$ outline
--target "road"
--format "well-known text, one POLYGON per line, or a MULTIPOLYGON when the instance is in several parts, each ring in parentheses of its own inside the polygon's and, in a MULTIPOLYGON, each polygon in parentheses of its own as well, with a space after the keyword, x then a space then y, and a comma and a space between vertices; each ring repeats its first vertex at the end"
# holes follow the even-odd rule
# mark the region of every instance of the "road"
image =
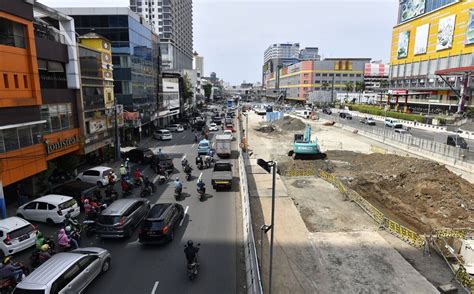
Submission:
MULTIPOLYGON (((434 141, 435 136, 438 132, 414 128, 412 127, 409 132, 415 137, 427 140, 434 141)), ((356 128, 364 125, 359 120, 366 116, 370 118, 370 115, 358 114, 353 113, 353 120, 345 120, 346 124, 356 128)), ((385 127, 383 121, 376 120, 376 125, 371 127, 382 129, 389 131, 394 131, 385 127)), ((474 140, 465 139, 469 146, 469 150, 474 150, 474 140)), ((338 118, 338 111, 333 110, 332 117, 338 118)), ((448 133, 451 134, 453 133, 448 133)))
MULTIPOLYGON (((173 158, 175 169, 168 183, 158 186, 157 192, 148 198, 153 203, 175 202, 173 180, 178 176, 183 183, 183 200, 179 202, 187 212, 181 226, 175 234, 175 238, 171 243, 160 246, 144 246, 138 243, 138 229, 131 238, 123 240, 114 240, 83 237, 81 247, 96 246, 108 249, 112 255, 112 263, 110 271, 94 280, 85 291, 89 294, 102 293, 232 293, 238 293, 239 276, 245 269, 241 267, 238 258, 240 239, 238 232, 238 224, 241 224, 241 216, 238 210, 240 198, 238 194, 238 171, 234 170, 234 191, 215 191, 210 184, 211 169, 200 171, 195 167, 196 146, 193 134, 189 130, 182 133, 173 133, 174 139, 165 143, 152 140, 144 147, 159 147, 173 158), (200 269, 197 279, 191 282, 187 278, 184 245, 189 239, 202 245, 199 253, 200 269), (207 200, 199 202, 196 190, 196 180, 200 172, 206 185, 207 200), (185 154, 193 168, 193 181, 186 182, 180 162, 185 154)), ((40 224, 40 228, 48 235, 53 234, 58 228, 49 227, 45 224, 40 224)), ((143 166, 145 175, 152 179, 156 176, 149 167, 143 166)), ((24 260, 31 254, 32 250, 17 255, 19 260, 24 260)), ((133 197, 138 197, 139 189, 135 189, 133 197)))

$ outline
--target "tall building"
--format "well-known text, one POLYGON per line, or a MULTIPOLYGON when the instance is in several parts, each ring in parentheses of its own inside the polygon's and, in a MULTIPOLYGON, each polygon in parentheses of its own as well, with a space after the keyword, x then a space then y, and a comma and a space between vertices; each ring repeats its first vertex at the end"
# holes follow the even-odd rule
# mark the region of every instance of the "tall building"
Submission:
POLYGON ((193 55, 193 69, 194 69, 200 72, 201 75, 204 75, 204 57, 199 55, 197 52, 194 52, 193 55))
POLYGON ((193 69, 193 7, 192 0, 130 0, 130 9, 145 18, 153 27, 159 35, 163 66, 164 69, 193 69))
POLYGON ((304 61, 279 69, 279 80, 275 72, 265 81, 267 90, 282 90, 286 92, 286 99, 296 101, 306 101, 310 93, 314 91, 329 91, 335 93, 345 91, 347 83, 354 83, 364 81, 364 68, 366 63, 370 62, 371 58, 327 58, 320 61, 304 61))
POLYGON ((374 91, 378 90, 382 87, 386 88, 388 86, 388 82, 390 66, 379 61, 373 61, 370 63, 366 63, 364 70, 364 79, 365 87, 367 91, 374 91))
POLYGON ((320 60, 321 58, 321 56, 319 54, 319 48, 317 47, 306 47, 306 48, 300 50, 299 57, 300 61, 313 60, 320 60))
POLYGON ((292 60, 299 61, 300 47, 299 43, 293 43, 295 44, 287 43, 282 43, 280 44, 273 44, 268 47, 265 51, 264 56, 264 65, 271 60, 276 60, 280 59, 285 60, 292 60))
POLYGON ((138 140, 142 135, 147 136, 152 134, 153 126, 158 118, 158 112, 162 102, 158 98, 159 78, 160 70, 159 57, 158 36, 152 32, 152 28, 144 19, 129 9, 120 7, 118 8, 59 8, 59 10, 73 17, 76 25, 76 32, 80 35, 94 32, 111 41, 112 53, 114 93, 119 105, 123 105, 125 111, 124 116, 125 122, 123 139, 127 141, 138 140))
POLYGON ((388 102, 393 105, 420 111, 438 110, 456 112, 462 104, 473 106, 474 102, 471 96, 472 88, 468 80, 474 69, 473 53, 474 49, 474 1, 458 0, 427 0, 421 1, 408 0, 400 2, 398 21, 393 30, 392 35, 390 79, 391 78, 388 102))
MULTIPOLYGON (((18 200, 15 191, 19 186, 23 194, 32 197, 44 192, 48 187, 44 172, 51 166, 64 166, 67 157, 80 149, 80 133, 76 117, 77 109, 75 104, 79 91, 79 83, 78 62, 73 19, 55 10, 33 1, 16 1, 0 0, 0 164, 0 194, 5 194, 5 198, 0 197, 0 202, 10 202, 18 200)), ((3 209, 5 203, 1 203, 3 209)))

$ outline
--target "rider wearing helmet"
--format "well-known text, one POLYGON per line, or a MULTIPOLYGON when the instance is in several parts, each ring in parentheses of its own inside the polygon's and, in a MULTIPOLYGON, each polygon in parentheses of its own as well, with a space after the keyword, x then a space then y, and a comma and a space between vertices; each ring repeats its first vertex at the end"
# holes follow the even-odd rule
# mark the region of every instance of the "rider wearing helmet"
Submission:
POLYGON ((45 245, 41 246, 40 251, 38 255, 39 260, 39 264, 41 264, 43 263, 50 258, 51 258, 51 254, 49 253, 50 247, 48 244, 43 244, 45 245))
POLYGON ((92 206, 89 202, 89 199, 85 199, 84 202, 84 211, 86 215, 89 214, 92 208, 92 206))
POLYGON ((0 268, 0 280, 10 278, 14 279, 18 284, 20 282, 24 273, 21 267, 15 265, 11 262, 11 258, 8 256, 4 258, 2 266, 0 268))
POLYGON ((202 180, 200 177, 197 181, 197 188, 199 192, 202 189, 204 192, 205 194, 205 184, 202 180))
POLYGON ((188 264, 190 264, 194 262, 197 262, 197 254, 200 248, 193 246, 193 242, 192 240, 188 240, 187 245, 184 250, 188 264))
POLYGON ((38 230, 36 236, 36 240, 35 242, 37 250, 40 250, 43 245, 45 244, 45 239, 43 233, 39 231, 38 230))
POLYGON ((180 178, 176 178, 175 183, 175 190, 177 190, 181 191, 182 189, 182 184, 179 179, 180 178))
POLYGON ((127 177, 128 176, 128 172, 125 166, 123 165, 125 164, 121 164, 121 166, 119 170, 120 175, 122 179, 127 177))
POLYGON ((75 233, 72 229, 71 226, 66 226, 65 228, 65 232, 67 236, 68 237, 70 242, 69 243, 72 249, 75 249, 79 247, 78 244, 78 242, 75 237, 75 233))

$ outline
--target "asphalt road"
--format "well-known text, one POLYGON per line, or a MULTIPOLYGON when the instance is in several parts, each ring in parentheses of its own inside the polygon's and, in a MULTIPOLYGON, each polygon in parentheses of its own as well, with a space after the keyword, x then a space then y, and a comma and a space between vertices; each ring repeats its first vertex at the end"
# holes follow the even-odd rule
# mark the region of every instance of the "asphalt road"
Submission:
MULTIPOLYGON (((239 275, 243 269, 238 259, 239 240, 238 225, 242 222, 238 207, 239 200, 238 189, 238 171, 234 170, 234 187, 232 191, 215 191, 211 185, 211 169, 199 171, 194 164, 197 153, 193 134, 189 130, 182 133, 173 133, 173 141, 159 142, 155 140, 148 140, 145 147, 159 147, 173 158, 175 169, 168 183, 157 186, 157 191, 149 199, 151 203, 175 202, 173 180, 178 176, 183 183, 183 200, 178 201, 187 212, 181 225, 175 234, 175 238, 171 243, 159 246, 144 246, 138 243, 138 229, 131 238, 123 240, 100 239, 96 237, 83 237, 81 247, 95 246, 105 248, 112 253, 112 263, 109 272, 95 279, 84 293, 153 293, 238 293, 239 275), (200 267, 197 279, 191 282, 187 279, 184 245, 189 239, 201 244, 199 255, 200 267), (186 155, 193 168, 193 178, 191 182, 186 181, 180 162, 183 155, 186 155), (199 202, 196 190, 196 180, 201 172, 206 186, 206 201, 199 202)), ((49 227, 45 224, 40 224, 40 229, 47 235, 55 234, 58 228, 49 227)), ((33 250, 29 250, 16 256, 15 259, 26 260, 33 250)), ((149 167, 143 166, 145 175, 152 179, 156 176, 149 167)), ((139 189, 135 189, 133 197, 138 197, 139 189)), ((233 149, 237 150, 235 140, 233 149)), ((209 137, 212 141, 213 134, 209 137)))
MULTIPOLYGON (((434 141, 435 139, 435 134, 440 132, 436 132, 427 130, 424 130, 413 128, 410 129, 410 134, 415 137, 427 140, 434 141)), ((353 114, 353 120, 345 120, 346 124, 356 128, 358 127, 360 128, 366 126, 359 121, 367 115, 361 114, 361 116, 357 116, 353 114)), ((382 121, 376 120, 376 125, 369 127, 382 129, 388 132, 393 132, 393 130, 384 126, 384 122, 382 121)), ((469 146, 469 150, 474 150, 474 140, 465 139, 469 146)), ((333 111, 332 116, 336 119, 339 115, 337 111, 333 111)), ((366 116, 370 117, 370 115, 366 116)))

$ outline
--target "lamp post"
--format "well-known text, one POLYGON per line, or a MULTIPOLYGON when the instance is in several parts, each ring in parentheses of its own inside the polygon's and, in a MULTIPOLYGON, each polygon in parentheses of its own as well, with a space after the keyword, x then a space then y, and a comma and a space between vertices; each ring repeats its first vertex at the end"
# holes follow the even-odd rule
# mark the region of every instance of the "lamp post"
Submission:
POLYGON ((278 165, 276 161, 266 161, 262 159, 257 159, 257 164, 264 169, 269 173, 272 172, 272 199, 271 220, 271 224, 263 229, 266 234, 271 228, 270 252, 269 271, 269 289, 268 293, 271 294, 272 292, 272 272, 273 258, 274 236, 274 226, 275 204, 275 190, 276 176, 278 165))

